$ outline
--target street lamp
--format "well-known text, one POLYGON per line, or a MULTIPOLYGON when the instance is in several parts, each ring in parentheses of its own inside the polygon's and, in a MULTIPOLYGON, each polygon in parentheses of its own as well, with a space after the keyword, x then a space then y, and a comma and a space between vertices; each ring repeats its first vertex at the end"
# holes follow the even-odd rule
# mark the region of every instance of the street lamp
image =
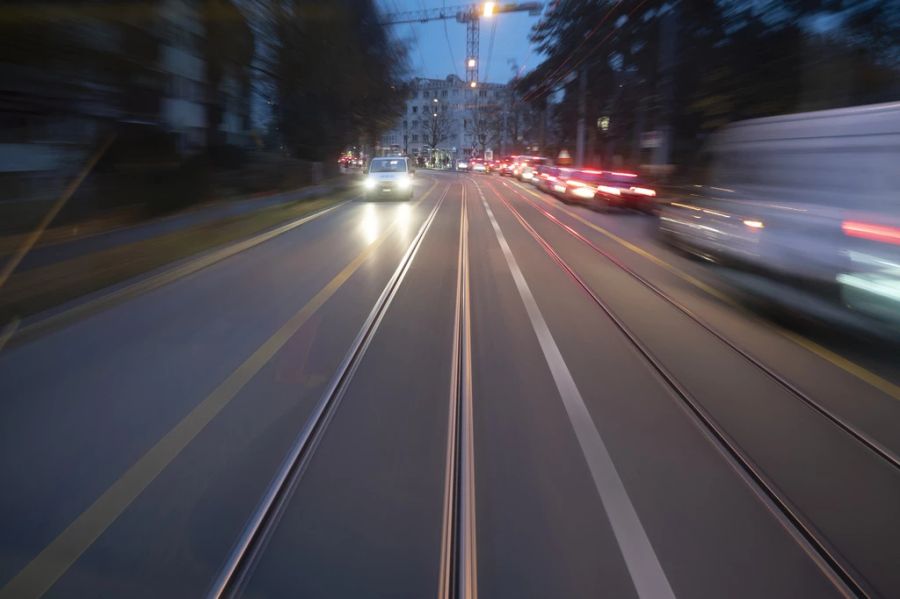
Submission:
POLYGON ((490 1, 484 3, 482 17, 490 17, 493 15, 496 2, 490 1))
POLYGON ((472 88, 476 88, 477 86, 476 80, 475 82, 474 80, 470 82, 470 87, 472 88))
POLYGON ((469 58, 467 62, 467 67, 470 68, 474 68, 476 65, 476 59, 474 58, 469 58))

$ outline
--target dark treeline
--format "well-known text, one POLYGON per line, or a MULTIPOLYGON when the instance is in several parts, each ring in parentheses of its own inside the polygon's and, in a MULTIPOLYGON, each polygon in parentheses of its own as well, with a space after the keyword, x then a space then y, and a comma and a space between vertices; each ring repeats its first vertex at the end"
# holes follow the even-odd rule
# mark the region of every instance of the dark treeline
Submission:
POLYGON ((531 39, 544 54, 544 61, 516 84, 525 101, 542 110, 547 103, 558 130, 557 146, 574 148, 580 89, 583 84, 589 156, 604 162, 616 157, 627 162, 691 164, 708 133, 732 120, 900 99, 900 1, 890 0, 560 0, 532 30, 531 39), (672 144, 653 149, 641 149, 641 133, 671 130, 672 144), (604 128, 597 119, 608 118, 604 128))
MULTIPOLYGON (((0 177, 5 183, 0 202, 53 193, 90 152, 110 136, 115 139, 96 172, 128 172, 114 181, 114 186, 136 188, 119 193, 92 191, 109 202, 153 199, 162 209, 204 199, 210 193, 209 180, 219 172, 253 168, 260 181, 241 173, 232 178, 238 186, 269 188, 303 182, 278 178, 277 173, 293 172, 278 161, 323 162, 327 171, 342 148, 372 140, 397 117, 406 73, 405 49, 379 25, 374 0, 16 0, 0 3, 0 153, 18 153, 17 159, 0 166, 0 177)), ((100 175, 84 186, 86 195, 100 175)))

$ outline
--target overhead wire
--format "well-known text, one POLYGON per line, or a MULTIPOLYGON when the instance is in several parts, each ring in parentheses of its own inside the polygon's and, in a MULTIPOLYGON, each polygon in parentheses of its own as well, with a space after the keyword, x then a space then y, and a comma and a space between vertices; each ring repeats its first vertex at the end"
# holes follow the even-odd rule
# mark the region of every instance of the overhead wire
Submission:
POLYGON ((611 15, 614 11, 621 4, 622 0, 617 0, 598 22, 583 38, 579 44, 566 58, 548 77, 548 79, 554 77, 568 62, 584 45, 599 29, 611 15))
MULTIPOLYGON (((609 32, 609 33, 565 71, 555 78, 552 75, 544 82, 539 86, 525 94, 522 100, 526 101, 546 95, 552 92, 554 87, 561 82, 597 50, 611 37, 616 33, 616 28, 609 32)), ((628 16, 631 16, 649 0, 642 0, 629 11, 628 16)), ((567 58, 566 62, 570 59, 583 44, 583 41, 567 58)), ((559 66, 554 72, 558 72, 559 66)))
MULTIPOLYGON (((420 71, 424 71, 425 67, 425 63, 424 56, 421 49, 421 45, 419 42, 417 34, 414 27, 412 23, 409 23, 408 26, 413 37, 414 43, 416 47, 420 59, 421 67, 420 71)), ((391 0, 393 6, 396 13, 400 13, 399 7, 396 0, 391 0)), ((420 1, 420 7, 421 5, 421 0, 420 1)))
POLYGON ((497 21, 495 18, 492 23, 491 33, 489 42, 488 57, 485 66, 483 80, 484 82, 488 82, 488 72, 490 68, 491 62, 496 29, 497 27, 497 21))
MULTIPOLYGON (((458 78, 462 79, 459 74, 458 68, 459 68, 456 62, 449 36, 447 26, 447 20, 442 18, 442 23, 449 54, 453 65, 453 72, 458 78)), ((446 0, 442 0, 442 9, 446 9, 446 0)))

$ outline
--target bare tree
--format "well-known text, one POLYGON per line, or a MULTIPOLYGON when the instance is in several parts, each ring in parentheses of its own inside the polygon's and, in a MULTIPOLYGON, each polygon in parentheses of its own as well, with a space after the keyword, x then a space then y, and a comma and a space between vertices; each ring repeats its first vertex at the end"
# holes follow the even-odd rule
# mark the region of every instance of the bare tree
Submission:
POLYGON ((433 109, 431 118, 428 124, 426 142, 430 144, 433 149, 440 143, 446 140, 450 131, 451 123, 445 110, 440 110, 436 105, 433 109))
POLYGON ((497 144, 500 140, 503 129, 503 114, 500 106, 495 104, 483 104, 474 106, 471 113, 471 119, 467 121, 468 127, 468 131, 472 134, 475 146, 479 150, 481 155, 483 155, 487 147, 491 147, 497 144))

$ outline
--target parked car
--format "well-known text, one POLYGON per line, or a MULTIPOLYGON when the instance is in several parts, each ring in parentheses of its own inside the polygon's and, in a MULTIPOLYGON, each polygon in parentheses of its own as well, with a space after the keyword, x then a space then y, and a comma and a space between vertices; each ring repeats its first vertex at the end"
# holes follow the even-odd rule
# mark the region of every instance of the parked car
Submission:
POLYGON ((558 194, 560 176, 565 174, 566 170, 572 170, 550 165, 542 165, 537 168, 536 176, 534 178, 534 185, 540 190, 552 195, 558 194))
POLYGON ((578 176, 574 178, 570 195, 575 198, 583 200, 597 208, 606 209, 611 207, 630 208, 649 213, 655 212, 657 207, 656 197, 657 190, 636 173, 623 171, 601 171, 583 170, 578 172, 578 176), (580 191, 580 185, 592 186, 593 196, 588 197, 588 191, 580 191))
POLYGON ((531 182, 535 176, 537 167, 543 165, 548 165, 552 163, 548 158, 542 157, 524 157, 521 161, 517 174, 518 179, 525 182, 531 182))

